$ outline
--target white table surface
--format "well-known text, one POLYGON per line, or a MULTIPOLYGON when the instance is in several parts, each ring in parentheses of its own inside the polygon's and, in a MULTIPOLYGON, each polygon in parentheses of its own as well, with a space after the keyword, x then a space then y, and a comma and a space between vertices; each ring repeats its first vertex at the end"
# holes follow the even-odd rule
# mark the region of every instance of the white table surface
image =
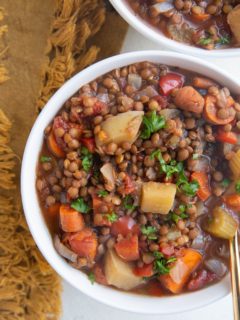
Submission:
MULTIPOLYGON (((201 309, 177 315, 163 316, 149 316, 130 313, 113 309, 102 304, 84 295, 63 280, 63 293, 62 297, 63 305, 63 309, 62 320, 120 320, 124 319, 129 320, 195 320, 233 320, 232 305, 232 301, 230 295, 222 300, 201 309)), ((164 50, 160 46, 146 39, 131 28, 130 27, 123 45, 122 52, 141 50, 164 50)), ((240 85, 240 56, 239 58, 219 59, 209 59, 211 62, 216 64, 230 73, 233 77, 238 78, 240 85)))

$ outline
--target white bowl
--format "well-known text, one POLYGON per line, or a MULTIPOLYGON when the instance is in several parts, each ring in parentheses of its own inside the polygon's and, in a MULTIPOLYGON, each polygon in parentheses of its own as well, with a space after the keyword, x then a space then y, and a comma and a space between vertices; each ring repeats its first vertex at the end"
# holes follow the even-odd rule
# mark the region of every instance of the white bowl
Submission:
POLYGON ((111 3, 118 12, 128 23, 130 25, 134 28, 140 33, 147 38, 157 43, 161 46, 166 47, 170 49, 195 56, 211 58, 216 58, 239 57, 240 55, 240 48, 231 48, 225 49, 207 50, 199 48, 170 39, 159 30, 157 30, 143 19, 135 14, 126 1, 127 0, 110 0, 111 3))
POLYGON ((212 65, 196 58, 176 53, 156 51, 140 51, 115 56, 94 64, 76 75, 62 86, 49 101, 37 119, 32 129, 27 142, 24 153, 21 172, 21 191, 24 210, 28 225, 35 241, 42 254, 59 275, 80 291, 93 298, 110 306, 130 311, 146 314, 169 314, 176 313, 198 308, 211 303, 224 297, 230 292, 229 285, 229 280, 227 276, 220 282, 202 290, 196 292, 162 298, 139 295, 116 290, 96 284, 92 285, 84 273, 71 267, 56 251, 53 246, 52 239, 45 222, 39 206, 35 185, 36 179, 36 168, 39 154, 43 141, 44 130, 67 100, 83 85, 93 80, 99 76, 117 68, 137 62, 144 61, 149 61, 166 64, 172 66, 176 66, 204 74, 227 86, 233 92, 239 92, 239 85, 231 76, 212 65))

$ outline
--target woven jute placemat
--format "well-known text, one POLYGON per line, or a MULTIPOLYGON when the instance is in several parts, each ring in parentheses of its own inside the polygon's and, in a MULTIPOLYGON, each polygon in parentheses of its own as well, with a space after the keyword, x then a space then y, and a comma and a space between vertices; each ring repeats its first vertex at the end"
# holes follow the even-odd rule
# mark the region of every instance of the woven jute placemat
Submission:
POLYGON ((71 76, 99 59, 119 53, 127 28, 125 22, 102 0, 46 0, 42 1, 22 0, 1 0, 0 17, 0 185, 0 320, 32 320, 59 319, 61 310, 61 286, 60 279, 44 259, 38 250, 31 236, 25 221, 21 206, 19 187, 19 176, 22 155, 28 134, 37 115, 54 92, 71 76))

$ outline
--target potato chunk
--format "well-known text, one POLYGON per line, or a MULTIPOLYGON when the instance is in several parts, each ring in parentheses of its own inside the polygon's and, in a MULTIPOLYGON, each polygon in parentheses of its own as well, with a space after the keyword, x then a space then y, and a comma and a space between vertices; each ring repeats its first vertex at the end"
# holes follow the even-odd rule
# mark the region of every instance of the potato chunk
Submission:
POLYGON ((145 212, 157 213, 162 214, 168 214, 173 205, 175 197, 176 191, 176 185, 174 184, 169 183, 145 182, 142 187, 141 210, 145 212))
POLYGON ((240 42, 240 4, 236 6, 228 13, 227 17, 227 21, 230 27, 235 39, 238 45, 240 42))
POLYGON ((128 142, 132 144, 137 138, 139 129, 142 122, 144 111, 128 111, 109 118, 102 122, 101 127, 101 131, 95 135, 96 146, 102 146, 111 142, 113 142, 119 145, 124 142, 128 142))
POLYGON ((133 265, 130 263, 125 262, 120 258, 117 255, 114 250, 108 250, 105 257, 105 265, 104 270, 107 281, 107 283, 116 287, 120 289, 126 290, 130 290, 134 288, 143 283, 143 282, 142 278, 135 275, 134 276, 133 269, 133 265))

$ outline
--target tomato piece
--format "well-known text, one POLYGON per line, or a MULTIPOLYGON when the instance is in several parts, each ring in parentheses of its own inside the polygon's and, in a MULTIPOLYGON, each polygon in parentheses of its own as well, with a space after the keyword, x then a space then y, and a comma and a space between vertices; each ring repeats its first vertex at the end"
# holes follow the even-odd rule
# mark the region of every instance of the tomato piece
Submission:
POLYGON ((139 255, 138 236, 136 235, 132 235, 131 237, 127 238, 125 238, 116 243, 114 247, 119 257, 125 260, 126 261, 134 261, 138 259, 139 259, 139 255))
POLYGON ((139 227, 134 219, 128 216, 124 216, 120 218, 119 217, 118 221, 114 222, 111 227, 111 234, 117 236, 120 234, 125 237, 126 236, 131 233, 135 234, 139 234, 140 230, 139 231, 139 227))
POLYGON ((205 98, 204 112, 203 113, 205 119, 211 123, 217 125, 224 125, 229 123, 233 121, 235 117, 235 112, 233 107, 232 106, 234 102, 234 100, 230 97, 228 97, 228 103, 227 107, 231 109, 232 112, 231 113, 228 118, 224 119, 222 119, 218 118, 217 113, 217 109, 218 111, 216 104, 217 101, 215 96, 210 95, 206 95, 205 98))
POLYGON ((129 175, 126 174, 122 182, 122 185, 118 188, 118 192, 122 194, 123 195, 127 195, 133 193, 135 190, 135 186, 132 180, 129 175))
POLYGON ((217 140, 223 142, 225 142, 231 144, 237 144, 238 140, 237 134, 233 132, 226 132, 223 130, 218 130, 216 137, 217 140))
POLYGON ((89 150, 89 152, 93 153, 95 149, 95 142, 94 138, 81 138, 81 141, 84 146, 89 150))
POLYGON ((133 269, 133 273, 137 276, 142 277, 150 277, 154 274, 153 269, 153 263, 149 264, 144 264, 143 267, 137 267, 133 269))
POLYGON ((68 239, 71 250, 76 253, 81 257, 84 257, 91 261, 96 257, 98 243, 96 235, 90 228, 86 228, 76 233, 69 236, 68 239))
POLYGON ((204 270, 199 271, 193 279, 189 281, 188 286, 187 284, 187 289, 193 291, 193 290, 197 290, 204 287, 205 286, 211 282, 217 279, 217 275, 211 272, 207 271, 203 269, 204 270))
POLYGON ((208 175, 204 172, 199 172, 201 171, 192 173, 191 178, 192 182, 194 180, 198 182, 199 186, 199 188, 197 192, 198 197, 203 201, 205 201, 210 197, 211 193, 211 191, 209 186, 208 175))
POLYGON ((98 264, 97 263, 94 267, 93 271, 95 278, 96 282, 103 285, 108 285, 108 284, 107 280, 103 271, 103 268, 98 264))
POLYGON ((107 109, 107 106, 104 102, 97 100, 94 105, 93 107, 93 111, 94 115, 100 114, 101 112, 107 109))
POLYGON ((160 247, 160 250, 158 250, 168 258, 174 255, 175 251, 173 246, 167 245, 160 247))
POLYGON ((161 77, 159 81, 160 91, 161 94, 165 96, 167 96, 171 93, 173 89, 180 88, 183 86, 184 80, 184 76, 176 73, 167 73, 166 75, 162 76, 161 77))
POLYGON ((92 196, 93 204, 93 210, 94 216, 93 221, 95 226, 111 226, 112 223, 108 220, 106 214, 110 214, 113 210, 113 206, 112 203, 108 203, 104 201, 105 200, 95 195, 92 196), (109 211, 110 212, 102 214, 101 207, 103 206, 107 206, 109 211))

